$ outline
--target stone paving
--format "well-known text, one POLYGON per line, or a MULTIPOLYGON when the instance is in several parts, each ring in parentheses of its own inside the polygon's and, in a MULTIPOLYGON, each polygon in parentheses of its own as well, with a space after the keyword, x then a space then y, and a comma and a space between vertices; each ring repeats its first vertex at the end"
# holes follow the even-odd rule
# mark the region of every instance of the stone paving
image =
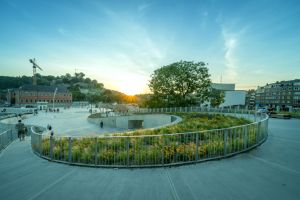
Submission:
POLYGON ((59 199, 135 199, 139 200, 156 199, 166 200, 171 199, 220 199, 224 200, 241 199, 292 200, 300 200, 300 186, 300 120, 293 119, 289 120, 269 119, 270 132, 268 140, 257 148, 249 152, 225 159, 177 167, 165 168, 137 169, 120 169, 88 168, 50 162, 40 158, 32 153, 30 145, 30 137, 24 142, 15 141, 0 154, 0 199, 6 200, 59 199))

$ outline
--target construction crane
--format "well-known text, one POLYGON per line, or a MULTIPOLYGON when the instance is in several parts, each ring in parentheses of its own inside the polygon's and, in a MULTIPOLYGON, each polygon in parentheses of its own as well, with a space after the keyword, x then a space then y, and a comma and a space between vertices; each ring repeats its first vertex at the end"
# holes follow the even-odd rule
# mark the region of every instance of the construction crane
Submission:
POLYGON ((35 58, 33 59, 29 59, 30 63, 34 64, 33 65, 33 85, 37 85, 36 71, 36 67, 37 68, 42 71, 44 70, 36 64, 35 58))

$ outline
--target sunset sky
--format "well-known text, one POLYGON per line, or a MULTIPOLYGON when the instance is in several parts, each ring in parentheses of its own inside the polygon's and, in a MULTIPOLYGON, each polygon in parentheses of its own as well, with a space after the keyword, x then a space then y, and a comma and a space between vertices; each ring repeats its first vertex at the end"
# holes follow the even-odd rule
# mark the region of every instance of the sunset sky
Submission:
POLYGON ((152 72, 159 67, 182 60, 193 61, 202 61, 209 63, 208 67, 214 82, 220 82, 221 75, 223 83, 236 83, 237 89, 248 89, 276 81, 300 78, 300 1, 296 0, 218 0, 204 1, 198 0, 192 1, 186 0, 158 1, 140 1, 60 0, 0 0, 0 75, 18 76, 23 75, 32 75, 32 69, 28 58, 36 58, 37 62, 44 70, 40 74, 47 75, 60 75, 80 71, 104 84, 106 88, 114 89, 128 94, 143 93, 148 91, 147 83, 152 72))

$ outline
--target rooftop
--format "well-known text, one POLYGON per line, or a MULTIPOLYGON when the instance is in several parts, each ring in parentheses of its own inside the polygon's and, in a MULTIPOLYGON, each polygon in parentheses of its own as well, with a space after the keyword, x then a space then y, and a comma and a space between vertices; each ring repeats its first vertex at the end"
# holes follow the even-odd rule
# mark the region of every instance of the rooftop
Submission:
POLYGON ((67 87, 66 87, 62 85, 54 85, 50 86, 40 85, 24 85, 20 87, 19 90, 27 91, 31 91, 46 92, 52 92, 54 93, 57 87, 57 92, 60 93, 64 93, 68 92, 68 91, 67 87))

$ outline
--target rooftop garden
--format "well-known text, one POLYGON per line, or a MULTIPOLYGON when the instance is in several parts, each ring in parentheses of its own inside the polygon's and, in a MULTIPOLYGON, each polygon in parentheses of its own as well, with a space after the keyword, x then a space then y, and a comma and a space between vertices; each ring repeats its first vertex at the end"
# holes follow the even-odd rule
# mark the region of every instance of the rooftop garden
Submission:
POLYGON ((170 114, 178 116, 182 118, 182 121, 176 124, 160 128, 154 129, 142 129, 130 132, 118 134, 112 134, 115 135, 123 135, 127 136, 138 135, 151 135, 168 134, 188 132, 202 131, 207 130, 216 129, 227 128, 235 126, 243 125, 251 123, 251 121, 244 118, 239 118, 231 116, 226 116, 221 114, 199 113, 168 113, 170 114))
POLYGON ((109 135, 108 137, 73 138, 63 137, 52 137, 52 146, 50 141, 51 137, 45 135, 41 141, 41 145, 33 143, 34 152, 38 152, 44 157, 59 161, 77 163, 76 164, 124 166, 160 165, 184 162, 198 161, 198 160, 214 158, 237 152, 252 146, 257 143, 258 131, 256 124, 250 124, 247 128, 247 133, 241 125, 252 123, 250 120, 217 114, 199 113, 171 113, 181 117, 183 120, 177 124, 157 129, 152 129, 138 130, 126 133, 109 135), (240 126, 232 129, 228 129, 226 137, 225 135, 226 131, 217 129, 238 126, 240 126), (184 133, 180 134, 169 135, 172 133, 184 133), (212 131, 204 131, 213 129, 212 131), (122 137, 124 136, 132 136, 130 137, 122 137))

